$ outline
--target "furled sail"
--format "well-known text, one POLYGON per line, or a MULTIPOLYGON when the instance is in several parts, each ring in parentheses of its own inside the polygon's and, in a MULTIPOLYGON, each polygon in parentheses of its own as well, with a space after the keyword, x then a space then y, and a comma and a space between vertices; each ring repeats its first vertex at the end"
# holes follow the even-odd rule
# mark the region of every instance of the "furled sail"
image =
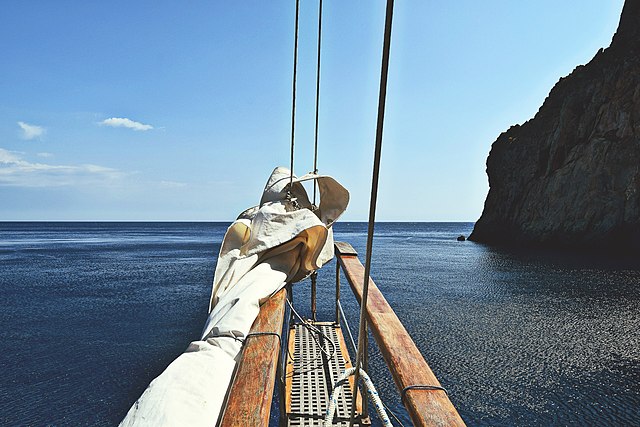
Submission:
POLYGON ((290 189, 290 170, 279 166, 272 173, 263 192, 259 205, 244 211, 226 232, 217 262, 213 283, 209 314, 200 340, 191 343, 183 354, 173 361, 161 375, 154 379, 128 412, 120 426, 171 426, 175 425, 210 426, 216 424, 242 345, 242 340, 248 334, 262 303, 288 283, 299 281, 329 261, 333 256, 333 238, 331 226, 344 211, 349 201, 349 192, 331 177, 310 174, 294 179, 290 189), (315 179, 320 193, 319 207, 312 206, 301 182, 315 179))

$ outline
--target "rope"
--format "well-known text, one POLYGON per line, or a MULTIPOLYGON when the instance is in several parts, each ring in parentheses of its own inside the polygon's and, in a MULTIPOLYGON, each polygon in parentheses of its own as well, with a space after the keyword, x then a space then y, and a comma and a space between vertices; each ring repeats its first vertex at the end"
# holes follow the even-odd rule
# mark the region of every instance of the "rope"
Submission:
POLYGON ((290 164, 290 182, 288 191, 288 195, 290 198, 293 184, 294 154, 295 125, 296 97, 297 64, 298 46, 299 9, 299 0, 296 0, 295 25, 294 48, 293 80, 292 83, 292 109, 291 132, 290 164))
MULTIPOLYGON (((361 304, 360 319, 358 342, 358 348, 356 358, 355 383, 357 387, 360 370, 362 363, 363 353, 365 350, 365 338, 367 334, 366 311, 371 264, 373 238, 378 187, 383 128, 385 107, 391 36, 393 9, 394 0, 387 0, 382 61, 377 122, 374 162, 369 213, 368 231, 366 253, 366 260, 364 276, 363 293, 361 304)), ((350 427, 353 426, 357 398, 354 398, 351 410, 350 427)), ((354 396, 358 395, 354 392, 354 396)))
MULTIPOLYGON (((316 94, 315 117, 315 127, 314 150, 314 160, 313 173, 318 174, 317 162, 318 156, 318 135, 319 113, 320 78, 321 48, 322 20, 322 9, 323 1, 319 0, 318 25, 317 61, 317 68, 316 72, 317 76, 316 83, 316 94)), ((313 198, 313 205, 316 206, 316 199, 317 183, 314 179, 313 198)))
MULTIPOLYGON (((328 359, 332 359, 337 351, 336 347, 332 340, 318 328, 313 325, 311 325, 297 312, 288 298, 286 300, 294 316, 300 320, 300 324, 311 333, 313 332, 324 337, 326 342, 331 346, 331 353, 327 352, 313 334, 309 334, 316 343, 321 352, 314 359, 303 365, 299 368, 305 368, 311 365, 317 360, 321 358, 321 353, 325 354, 328 359)), ((320 361, 320 364, 307 369, 292 372, 292 374, 287 376, 287 378, 293 377, 304 373, 313 371, 322 368, 324 362, 320 361)), ((293 361, 293 357, 287 349, 288 357, 293 361)))
POLYGON ((411 385, 404 388, 401 392, 401 401, 404 405, 404 401, 406 397, 407 392, 411 390, 421 390, 438 391, 442 391, 448 394, 447 390, 444 388, 440 386, 432 385, 425 385, 420 384, 416 385, 411 385))
MULTIPOLYGON (((324 422, 323 427, 332 427, 335 413, 338 402, 337 398, 348 378, 356 372, 356 368, 353 367, 346 370, 338 379, 334 385, 333 391, 331 395, 324 422)), ((360 369, 359 375, 362 379, 367 390, 367 392, 374 404, 379 417, 384 427, 393 427, 383 406, 383 404, 373 383, 370 378, 364 370, 360 369)), ((356 396, 354 393, 353 398, 354 406, 355 404, 356 396)), ((353 415, 351 419, 353 422, 353 415)))
POLYGON ((383 400, 382 403, 387 412, 390 414, 401 427, 405 427, 401 420, 398 417, 384 402, 383 400))
POLYGON ((311 306, 312 320, 315 322, 317 319, 317 277, 318 275, 317 270, 312 272, 310 276, 311 286, 311 306))
POLYGON ((280 350, 282 347, 282 340, 281 335, 275 332, 254 332, 248 334, 243 341, 243 344, 246 344, 246 342, 249 338, 253 337, 262 336, 275 336, 278 340, 280 350))

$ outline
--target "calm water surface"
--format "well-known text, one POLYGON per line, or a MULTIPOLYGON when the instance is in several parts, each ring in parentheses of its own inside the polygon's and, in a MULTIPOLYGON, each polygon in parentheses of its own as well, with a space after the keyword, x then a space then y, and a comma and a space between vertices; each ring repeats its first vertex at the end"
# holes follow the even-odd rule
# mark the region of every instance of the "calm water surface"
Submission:
MULTIPOLYGON (((471 223, 383 223, 377 225, 372 276, 406 326, 469 426, 599 425, 603 426, 640 425, 640 266, 632 259, 612 259, 545 252, 510 251, 454 240, 457 235, 471 233, 471 223)), ((215 223, 0 223, 0 425, 116 425, 147 385, 198 336, 204 323, 216 255, 227 224, 215 223)), ((374 346, 370 370, 383 397, 405 423, 409 424, 388 374, 374 346)), ((319 317, 333 318, 334 267, 330 265, 320 272, 319 317)), ((335 239, 349 241, 363 255, 366 241, 366 223, 337 223, 335 239)), ((342 297, 354 328, 357 320, 354 299, 346 289, 342 297)), ((297 304, 309 301, 308 282, 301 282, 294 289, 297 304)))

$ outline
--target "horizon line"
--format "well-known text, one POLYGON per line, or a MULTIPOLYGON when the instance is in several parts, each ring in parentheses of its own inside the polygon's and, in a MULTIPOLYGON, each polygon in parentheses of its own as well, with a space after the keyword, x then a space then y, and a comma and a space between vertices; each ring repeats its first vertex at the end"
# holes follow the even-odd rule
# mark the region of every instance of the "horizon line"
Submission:
MULTIPOLYGON (((0 219, 0 223, 83 223, 231 223, 236 220, 10 220, 0 219)), ((374 223, 474 223, 477 221, 444 220, 379 220, 374 223)), ((349 220, 347 221, 336 221, 336 223, 368 223, 368 220, 349 220)))

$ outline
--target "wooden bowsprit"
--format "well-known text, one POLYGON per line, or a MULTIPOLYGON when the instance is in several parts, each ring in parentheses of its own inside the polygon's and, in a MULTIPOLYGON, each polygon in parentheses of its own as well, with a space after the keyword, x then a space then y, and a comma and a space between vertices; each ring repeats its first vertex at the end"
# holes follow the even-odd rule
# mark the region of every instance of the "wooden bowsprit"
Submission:
MULTIPOLYGON (((269 299, 262 307, 245 343, 219 424, 223 426, 268 426, 274 388, 284 378, 284 386, 276 388, 281 402, 281 424, 289 426, 321 426, 324 418, 331 392, 339 375, 352 366, 343 331, 349 335, 349 341, 353 342, 340 302, 339 274, 336 278, 336 322, 303 321, 286 328, 286 290, 282 290, 269 299), (279 369, 279 354, 286 354, 286 367, 279 369), (286 330, 281 344, 279 336, 284 326, 286 330), (280 345, 286 346, 280 351, 280 345)), ((403 402, 415 426, 465 426, 463 421, 410 336, 374 282, 370 278, 367 320, 374 338, 398 388, 403 402)), ((342 269, 358 301, 362 299, 361 294, 364 281, 364 267, 350 244, 335 242, 338 267, 342 269)), ((348 427, 354 380, 352 376, 340 397, 335 425, 348 427)), ((356 425, 368 425, 369 419, 363 414, 362 397, 358 390, 356 425)))

